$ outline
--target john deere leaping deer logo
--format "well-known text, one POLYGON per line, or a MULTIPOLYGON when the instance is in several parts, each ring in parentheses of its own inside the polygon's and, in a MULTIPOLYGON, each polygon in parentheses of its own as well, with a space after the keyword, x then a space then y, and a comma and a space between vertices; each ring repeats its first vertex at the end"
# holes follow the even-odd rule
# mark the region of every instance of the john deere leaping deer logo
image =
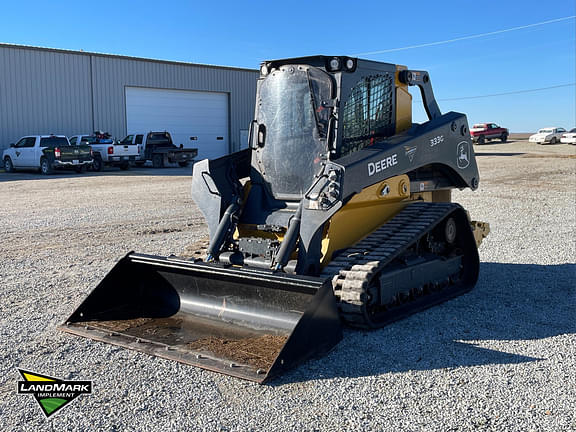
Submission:
POLYGON ((469 144, 467 141, 463 141, 458 144, 457 149, 457 164, 458 168, 463 169, 467 168, 470 163, 470 151, 469 144))

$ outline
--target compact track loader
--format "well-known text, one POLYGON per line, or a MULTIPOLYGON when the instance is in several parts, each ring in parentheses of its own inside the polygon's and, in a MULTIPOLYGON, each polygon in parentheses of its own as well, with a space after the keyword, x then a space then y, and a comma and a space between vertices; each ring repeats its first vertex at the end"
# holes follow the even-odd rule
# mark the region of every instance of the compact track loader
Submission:
POLYGON ((453 112, 442 114, 435 100, 428 73, 390 64, 347 57, 316 56, 262 62, 257 88, 255 116, 250 129, 250 148, 217 159, 198 162, 193 170, 192 193, 209 226, 210 242, 202 260, 128 253, 111 271, 61 327, 65 331, 261 383, 308 358, 329 352, 342 338, 342 322, 356 328, 377 328, 470 290, 476 283, 479 269, 478 244, 489 232, 488 224, 470 221, 465 209, 451 201, 451 189, 478 188, 479 176, 465 114, 453 112), (421 124, 412 124, 412 99, 407 87, 418 85, 429 120, 421 124))

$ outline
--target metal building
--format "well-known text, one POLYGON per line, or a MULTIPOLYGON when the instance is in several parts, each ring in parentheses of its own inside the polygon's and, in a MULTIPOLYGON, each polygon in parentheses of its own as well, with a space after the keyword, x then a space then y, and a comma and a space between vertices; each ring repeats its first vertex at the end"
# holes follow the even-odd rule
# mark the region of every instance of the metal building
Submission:
POLYGON ((199 158, 212 158, 237 150, 246 145, 249 125, 252 120, 258 74, 257 70, 156 60, 112 55, 4 44, 0 44, 0 150, 24 135, 54 133, 68 136, 89 133, 95 130, 107 131, 119 138, 131 133, 165 130, 171 133, 175 143, 199 149, 199 158))

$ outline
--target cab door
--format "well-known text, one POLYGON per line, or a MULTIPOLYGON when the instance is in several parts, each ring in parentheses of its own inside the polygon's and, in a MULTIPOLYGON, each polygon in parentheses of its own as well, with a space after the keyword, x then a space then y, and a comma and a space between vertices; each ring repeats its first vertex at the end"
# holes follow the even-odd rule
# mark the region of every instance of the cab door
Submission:
POLYGON ((35 159, 35 149, 36 137, 25 137, 16 143, 15 148, 15 159, 13 163, 15 167, 34 167, 38 166, 38 162, 35 159))
POLYGON ((492 138, 493 137, 497 137, 499 134, 499 130, 498 132, 499 126, 497 125, 492 123, 488 125, 489 131, 488 137, 492 138))
POLYGON ((137 146, 140 160, 146 160, 145 150, 145 146, 143 142, 143 135, 139 134, 134 136, 134 144, 138 145, 137 146))
POLYGON ((22 138, 16 143, 14 145, 12 157, 11 156, 13 166, 16 167, 20 167, 24 166, 22 162, 23 161, 22 152, 22 148, 23 148, 26 141, 26 138, 22 138))

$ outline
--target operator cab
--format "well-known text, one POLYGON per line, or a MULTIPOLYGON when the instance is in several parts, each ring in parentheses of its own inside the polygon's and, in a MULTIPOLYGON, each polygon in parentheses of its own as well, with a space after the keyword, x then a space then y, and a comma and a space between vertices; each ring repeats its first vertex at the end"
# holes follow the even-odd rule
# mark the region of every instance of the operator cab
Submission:
POLYGON ((326 161, 339 159, 395 133, 395 65, 341 57, 314 56, 310 57, 263 62, 260 69, 255 117, 252 132, 252 168, 251 179, 253 185, 262 185, 276 201, 300 201, 310 187, 326 161))

